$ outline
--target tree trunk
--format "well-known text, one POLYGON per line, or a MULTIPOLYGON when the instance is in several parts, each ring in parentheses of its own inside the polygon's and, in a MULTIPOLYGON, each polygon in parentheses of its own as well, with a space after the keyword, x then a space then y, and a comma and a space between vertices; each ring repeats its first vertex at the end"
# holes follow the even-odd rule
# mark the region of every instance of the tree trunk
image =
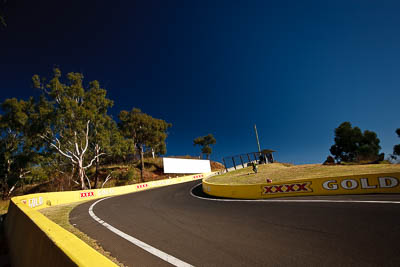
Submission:
POLYGON ((23 171, 24 170, 20 169, 20 173, 19 178, 21 182, 21 186, 22 194, 24 194, 24 181, 22 180, 23 178, 23 171))
POLYGON ((4 186, 3 191, 4 191, 3 195, 3 199, 7 199, 5 198, 8 197, 9 188, 8 183, 9 176, 11 169, 11 164, 12 162, 9 158, 7 161, 7 171, 5 175, 4 185, 2 186, 4 186))
MULTIPOLYGON (((94 189, 98 188, 97 187, 97 185, 99 177, 99 157, 97 157, 96 160, 96 167, 95 176, 94 189)), ((99 145, 97 144, 96 143, 95 150, 95 156, 98 156, 100 151, 99 145)))
POLYGON ((81 186, 82 190, 88 189, 87 188, 87 187, 85 183, 85 171, 83 167, 83 159, 80 159, 79 162, 79 177, 81 182, 81 186))
POLYGON ((71 182, 73 178, 75 171, 75 165, 72 164, 72 168, 71 175, 69 178, 68 183, 69 189, 72 190, 72 187, 71 182))
POLYGON ((144 182, 144 150, 143 145, 140 146, 140 150, 141 166, 141 182, 144 182))
POLYGON ((97 187, 98 180, 99 178, 99 170, 98 172, 99 166, 99 158, 97 158, 96 161, 96 167, 95 176, 94 189, 98 188, 97 187))

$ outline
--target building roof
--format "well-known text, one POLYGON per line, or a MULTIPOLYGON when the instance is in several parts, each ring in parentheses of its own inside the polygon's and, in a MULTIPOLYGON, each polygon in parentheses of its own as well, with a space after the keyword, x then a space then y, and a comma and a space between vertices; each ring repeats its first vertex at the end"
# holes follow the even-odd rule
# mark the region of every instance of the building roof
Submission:
POLYGON ((267 154, 272 153, 277 151, 269 149, 264 149, 260 152, 263 154, 267 154))

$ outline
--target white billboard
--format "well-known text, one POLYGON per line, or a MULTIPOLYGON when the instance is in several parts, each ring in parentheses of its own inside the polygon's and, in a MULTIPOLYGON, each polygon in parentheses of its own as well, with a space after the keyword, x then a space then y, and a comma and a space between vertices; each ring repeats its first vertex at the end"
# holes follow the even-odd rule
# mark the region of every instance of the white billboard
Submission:
POLYGON ((185 174, 198 173, 204 173, 211 172, 210 160, 189 159, 169 158, 165 158, 164 156, 163 161, 164 173, 181 173, 185 174))

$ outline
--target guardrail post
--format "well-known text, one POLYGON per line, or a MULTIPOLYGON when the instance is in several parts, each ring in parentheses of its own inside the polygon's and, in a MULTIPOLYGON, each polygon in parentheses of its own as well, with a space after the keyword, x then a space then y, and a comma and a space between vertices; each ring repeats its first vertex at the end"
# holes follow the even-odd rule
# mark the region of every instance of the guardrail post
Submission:
POLYGON ((232 159, 235 170, 238 168, 236 168, 236 164, 233 156, 232 159))
POLYGON ((243 169, 244 167, 244 163, 241 155, 239 156, 242 164, 243 169))
POLYGON ((226 171, 227 173, 228 171, 228 169, 224 158, 223 157, 223 161, 226 171))

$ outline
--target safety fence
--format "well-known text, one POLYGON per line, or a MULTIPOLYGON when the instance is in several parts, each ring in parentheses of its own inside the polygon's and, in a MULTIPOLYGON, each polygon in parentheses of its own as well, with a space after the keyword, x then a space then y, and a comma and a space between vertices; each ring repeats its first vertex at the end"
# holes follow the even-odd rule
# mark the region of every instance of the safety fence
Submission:
POLYGON ((204 174, 199 174, 132 185, 102 189, 49 193, 40 193, 15 197, 11 199, 9 208, 5 223, 5 232, 9 249, 9 254, 12 266, 77 266, 115 266, 114 263, 96 251, 74 235, 50 220, 38 211, 44 208, 58 205, 119 195, 145 190, 158 187, 182 183, 205 178, 215 173, 206 173, 204 174))
POLYGON ((248 152, 250 153, 246 153, 232 156, 224 157, 223 160, 224 165, 226 171, 229 171, 247 167, 249 163, 255 162, 259 164, 266 163, 273 163, 274 159, 273 158, 272 153, 252 152, 248 152))

